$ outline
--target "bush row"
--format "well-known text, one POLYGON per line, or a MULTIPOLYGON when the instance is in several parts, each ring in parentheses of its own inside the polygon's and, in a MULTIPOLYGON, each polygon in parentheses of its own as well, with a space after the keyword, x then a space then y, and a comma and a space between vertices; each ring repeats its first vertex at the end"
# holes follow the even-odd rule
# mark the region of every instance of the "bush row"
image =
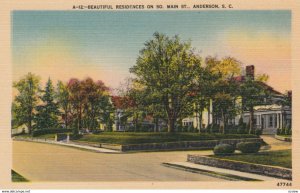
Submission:
POLYGON ((259 142, 241 142, 236 145, 236 147, 232 145, 226 144, 220 144, 216 146, 215 145, 214 151, 213 149, 215 155, 229 155, 234 153, 236 149, 242 152, 243 153, 257 153, 259 150, 261 146, 261 143, 259 142))
POLYGON ((277 135, 292 135, 292 129, 288 127, 280 129, 277 130, 277 135))
POLYGON ((32 132, 32 136, 34 137, 47 134, 54 134, 58 133, 71 132, 74 130, 70 129, 56 128, 58 129, 43 129, 35 130, 32 132))

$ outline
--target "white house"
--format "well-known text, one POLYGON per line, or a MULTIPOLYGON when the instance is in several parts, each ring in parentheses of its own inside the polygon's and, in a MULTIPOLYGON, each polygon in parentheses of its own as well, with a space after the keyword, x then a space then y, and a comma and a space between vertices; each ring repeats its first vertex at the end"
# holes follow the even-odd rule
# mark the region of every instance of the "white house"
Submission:
MULTIPOLYGON (((273 95, 270 105, 262 105, 254 107, 254 116, 255 128, 262 129, 263 134, 276 134, 277 129, 281 129, 291 125, 292 116, 291 115, 291 108, 288 106, 279 105, 279 101, 284 100, 284 95, 281 93, 275 90, 271 87, 265 84, 264 85, 273 95)), ((202 113, 202 128, 204 128, 208 125, 212 123, 212 115, 213 109, 212 100, 210 100, 210 109, 205 109, 202 113)), ((185 118, 182 121, 183 126, 192 126, 195 128, 200 129, 200 124, 199 115, 196 113, 194 113, 194 116, 185 118)), ((249 122, 250 113, 246 111, 241 114, 237 115, 232 121, 231 119, 229 123, 237 125, 241 116, 246 124, 249 122)), ((254 78, 254 66, 252 65, 246 67, 246 76, 250 76, 254 78)), ((242 99, 238 98, 235 105, 241 105, 242 99)), ((246 78, 242 76, 241 77, 237 77, 238 81, 242 81, 246 78)))

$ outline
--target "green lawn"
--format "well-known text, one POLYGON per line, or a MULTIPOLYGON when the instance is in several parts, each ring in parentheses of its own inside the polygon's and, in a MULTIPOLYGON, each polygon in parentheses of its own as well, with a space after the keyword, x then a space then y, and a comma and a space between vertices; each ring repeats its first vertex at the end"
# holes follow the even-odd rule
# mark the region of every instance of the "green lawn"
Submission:
POLYGON ((14 182, 29 182, 29 180, 28 180, 13 170, 11 170, 11 175, 13 183, 14 182))
MULTIPOLYGON (((57 134, 43 134, 45 135, 41 135, 34 137, 33 138, 46 139, 50 139, 54 140, 55 139, 55 135, 57 134)), ((18 137, 28 138, 32 138, 32 137, 32 136, 28 134, 26 134, 17 136, 18 137)), ((69 134, 71 134, 70 132, 69 134)))
POLYGON ((279 135, 277 136, 288 137, 293 137, 290 135, 279 135))
POLYGON ((279 150, 277 151, 261 152, 253 154, 236 154, 225 156, 211 156, 214 157, 225 159, 228 159, 233 160, 246 162, 253 163, 261 164, 266 165, 278 166, 288 168, 292 168, 292 163, 291 150, 279 150))
MULTIPOLYGON (((53 139, 54 141, 55 137, 56 134, 44 134, 46 135, 41 135, 33 138, 47 139, 53 139)), ((16 137, 28 138, 32 138, 32 136, 28 134, 23 134, 25 135, 20 135, 16 137)))
POLYGON ((130 144, 153 143, 170 142, 185 141, 192 141, 207 140, 224 139, 228 139, 251 138, 256 138, 256 135, 252 135, 244 134, 245 135, 237 134, 209 134, 187 133, 169 133, 139 132, 133 133, 135 132, 105 132, 98 134, 90 134, 82 136, 78 141, 93 142, 101 143, 120 144, 130 144))

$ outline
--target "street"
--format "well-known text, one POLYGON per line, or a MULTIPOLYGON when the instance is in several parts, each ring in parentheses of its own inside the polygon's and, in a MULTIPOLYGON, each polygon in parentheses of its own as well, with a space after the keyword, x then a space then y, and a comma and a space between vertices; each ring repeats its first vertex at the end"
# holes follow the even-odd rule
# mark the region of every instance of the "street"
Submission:
POLYGON ((188 172, 170 168, 160 165, 164 162, 182 162, 187 160, 187 154, 207 154, 207 151, 184 151, 162 152, 125 153, 121 154, 96 153, 62 146, 38 143, 19 141, 13 141, 13 169, 29 180, 32 181, 225 181, 221 179, 205 175, 188 172))

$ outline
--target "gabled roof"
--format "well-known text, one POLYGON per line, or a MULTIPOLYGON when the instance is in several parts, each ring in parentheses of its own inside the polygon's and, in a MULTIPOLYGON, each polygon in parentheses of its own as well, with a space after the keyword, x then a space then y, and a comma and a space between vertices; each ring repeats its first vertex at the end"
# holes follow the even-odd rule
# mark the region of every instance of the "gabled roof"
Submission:
MULTIPOLYGON (((259 82, 264 88, 273 94, 278 95, 283 95, 282 93, 274 89, 274 88, 263 82, 259 82)), ((237 77, 233 77, 233 80, 237 81, 239 83, 243 83, 246 79, 246 77, 244 76, 235 76, 237 77)))

